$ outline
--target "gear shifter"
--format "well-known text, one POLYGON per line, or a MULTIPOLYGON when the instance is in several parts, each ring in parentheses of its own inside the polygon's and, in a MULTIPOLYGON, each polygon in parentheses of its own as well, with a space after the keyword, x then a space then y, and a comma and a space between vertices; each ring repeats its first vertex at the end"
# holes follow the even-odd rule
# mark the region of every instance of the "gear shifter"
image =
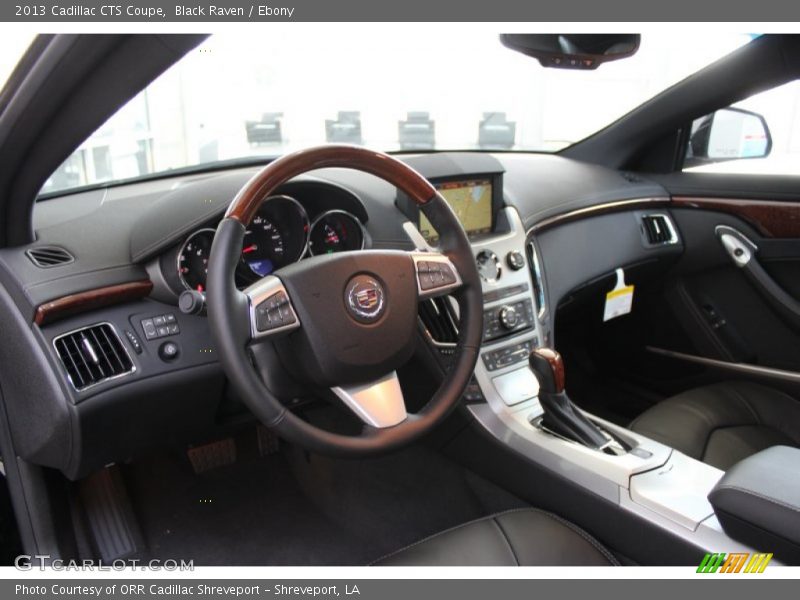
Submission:
POLYGON ((534 349, 529 358, 530 367, 536 375, 540 384, 539 400, 544 412, 542 426, 552 432, 563 437, 580 443, 591 448, 598 449, 607 444, 609 440, 598 427, 586 418, 575 406, 565 392, 565 377, 563 361, 558 351, 547 348, 534 349))

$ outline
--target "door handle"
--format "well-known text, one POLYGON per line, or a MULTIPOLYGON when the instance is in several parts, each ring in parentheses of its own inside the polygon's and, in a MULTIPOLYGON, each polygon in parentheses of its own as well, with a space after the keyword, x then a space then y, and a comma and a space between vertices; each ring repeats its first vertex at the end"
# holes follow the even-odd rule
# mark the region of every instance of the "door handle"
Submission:
POLYGON ((787 292, 770 276, 757 259, 758 246, 742 233, 735 228, 725 225, 718 225, 714 230, 721 244, 735 266, 742 270, 750 282, 787 324, 800 332, 800 302, 787 292))

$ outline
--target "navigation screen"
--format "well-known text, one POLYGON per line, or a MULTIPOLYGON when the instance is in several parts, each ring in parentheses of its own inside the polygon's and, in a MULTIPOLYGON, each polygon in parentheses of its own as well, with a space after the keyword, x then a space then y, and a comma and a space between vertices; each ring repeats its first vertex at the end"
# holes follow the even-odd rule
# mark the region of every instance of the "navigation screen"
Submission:
MULTIPOLYGON (((439 183, 436 187, 455 213, 466 233, 470 237, 490 232, 492 225, 492 183, 490 179, 476 179, 439 183)), ((420 212, 419 230, 428 243, 434 243, 438 241, 439 235, 425 215, 420 212)))

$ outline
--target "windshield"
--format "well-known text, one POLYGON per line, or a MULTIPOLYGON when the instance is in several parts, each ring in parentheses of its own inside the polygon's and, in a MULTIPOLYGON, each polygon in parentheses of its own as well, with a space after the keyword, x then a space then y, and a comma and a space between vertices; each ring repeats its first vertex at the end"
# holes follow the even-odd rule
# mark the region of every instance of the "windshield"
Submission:
POLYGON ((41 191, 47 193, 232 160, 276 156, 295 149, 328 142, 360 144, 380 150, 470 150, 557 151, 597 131, 647 99, 746 42, 748 36, 706 33, 698 43, 677 43, 675 35, 644 34, 639 52, 630 58, 606 64, 595 71, 574 71, 542 68, 537 61, 503 47, 495 33, 452 25, 434 28, 398 26, 341 30, 332 25, 323 27, 253 29, 252 34, 214 35, 140 93, 99 129, 54 173, 41 191))
POLYGON ((21 31, 14 31, 13 29, 6 27, 0 40, 0 91, 8 79, 22 56, 29 46, 35 36, 29 32, 21 31))

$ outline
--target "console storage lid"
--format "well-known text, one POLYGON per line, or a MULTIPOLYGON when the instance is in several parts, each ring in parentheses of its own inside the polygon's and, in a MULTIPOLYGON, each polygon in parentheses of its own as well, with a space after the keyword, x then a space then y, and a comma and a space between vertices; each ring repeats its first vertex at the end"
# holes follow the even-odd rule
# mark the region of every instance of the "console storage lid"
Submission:
POLYGON ((783 446, 775 446, 762 451, 734 465, 722 478, 709 495, 709 499, 724 530, 729 536, 762 552, 771 552, 788 564, 800 564, 800 449, 783 446))

